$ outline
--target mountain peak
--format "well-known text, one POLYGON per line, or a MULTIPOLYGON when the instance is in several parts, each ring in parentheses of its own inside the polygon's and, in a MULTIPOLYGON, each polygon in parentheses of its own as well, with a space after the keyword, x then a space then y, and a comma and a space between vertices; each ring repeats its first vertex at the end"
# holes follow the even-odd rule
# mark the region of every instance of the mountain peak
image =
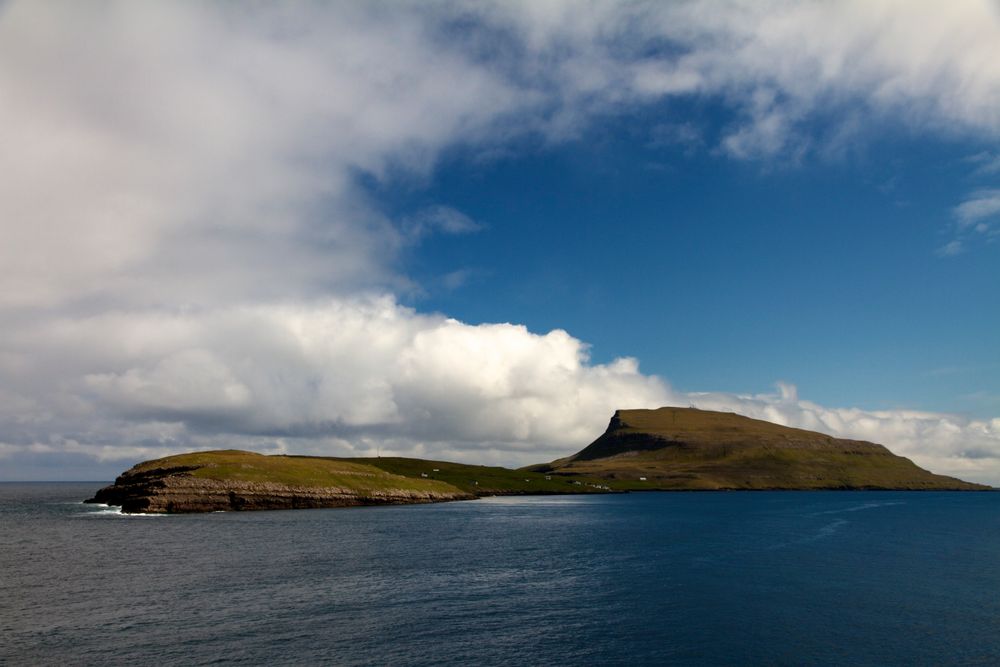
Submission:
POLYGON ((986 487, 935 474, 916 466, 911 460, 896 455, 880 444, 839 438, 817 432, 785 426, 732 413, 666 406, 658 409, 616 409, 606 432, 577 454, 546 466, 555 473, 592 475, 617 480, 645 481, 650 488, 693 489, 808 489, 833 488, 926 489, 970 489, 986 487))

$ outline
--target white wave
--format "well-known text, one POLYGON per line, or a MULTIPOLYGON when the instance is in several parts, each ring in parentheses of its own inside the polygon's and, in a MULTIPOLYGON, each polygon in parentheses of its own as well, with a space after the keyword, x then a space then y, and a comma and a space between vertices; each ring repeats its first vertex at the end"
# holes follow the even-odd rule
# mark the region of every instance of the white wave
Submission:
POLYGON ((166 516, 165 514, 145 513, 125 513, 120 506, 112 506, 105 504, 95 503, 93 504, 88 504, 88 511, 79 516, 94 518, 119 518, 142 517, 159 517, 166 516))
POLYGON ((807 543, 822 539, 833 535, 845 524, 850 523, 845 519, 838 519, 821 527, 815 534, 797 541, 797 543, 807 543))
POLYGON ((889 501, 885 502, 869 502, 858 505, 845 508, 815 512, 807 516, 816 516, 836 514, 850 512, 854 512, 888 506, 901 505, 906 503, 903 501, 889 501))
POLYGON ((564 496, 543 495, 535 496, 486 496, 478 498, 478 502, 486 504, 496 504, 510 506, 568 505, 575 505, 592 503, 594 498, 603 494, 568 494, 564 496))

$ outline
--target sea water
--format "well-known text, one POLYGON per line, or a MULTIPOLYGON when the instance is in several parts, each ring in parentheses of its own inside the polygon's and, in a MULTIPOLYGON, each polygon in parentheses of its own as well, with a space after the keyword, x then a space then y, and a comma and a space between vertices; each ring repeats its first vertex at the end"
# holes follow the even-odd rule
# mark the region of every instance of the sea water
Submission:
POLYGON ((593 496, 496 498, 434 505, 169 516, 123 516, 112 508, 79 504, 100 484, 0 484, 0 664, 612 665, 641 664, 890 665, 1000 665, 1000 493, 789 492, 665 493, 593 496))

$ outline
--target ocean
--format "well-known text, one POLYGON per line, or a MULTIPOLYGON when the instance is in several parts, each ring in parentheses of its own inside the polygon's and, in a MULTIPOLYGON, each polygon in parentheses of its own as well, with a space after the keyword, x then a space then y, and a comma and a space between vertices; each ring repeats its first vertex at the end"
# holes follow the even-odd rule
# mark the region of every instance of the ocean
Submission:
POLYGON ((898 492, 775 492, 653 493, 603 496, 513 497, 431 505, 169 516, 124 516, 111 509, 80 504, 101 485, 96 483, 0 483, 0 665, 230 665, 1000 665, 1000 493, 898 492))

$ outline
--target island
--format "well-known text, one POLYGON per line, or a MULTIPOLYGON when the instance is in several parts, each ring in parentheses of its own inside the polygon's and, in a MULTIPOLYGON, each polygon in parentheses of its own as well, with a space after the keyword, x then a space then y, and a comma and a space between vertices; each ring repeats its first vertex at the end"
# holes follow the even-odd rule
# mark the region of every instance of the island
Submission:
POLYGON ((441 481, 395 475, 373 466, 328 458, 267 455, 237 450, 219 450, 174 455, 141 463, 121 474, 113 485, 103 488, 88 502, 119 506, 127 513, 181 513, 245 510, 298 509, 383 504, 422 503, 469 499, 475 497, 441 481))
POLYGON ((181 454, 143 462, 122 473, 113 484, 99 490, 94 497, 84 502, 120 506, 125 513, 186 513, 228 511, 318 508, 394 504, 412 504, 474 499, 482 496, 569 493, 603 493, 612 491, 604 480, 576 475, 570 478, 522 470, 399 457, 343 458, 290 455, 266 455, 242 450, 217 450, 181 454))
POLYGON ((529 470, 556 475, 577 475, 603 478, 616 488, 660 490, 797 490, 824 489, 889 490, 982 490, 991 488, 930 472, 881 445, 866 441, 841 439, 813 431, 789 427, 732 413, 686 408, 667 407, 650 410, 617 410, 604 434, 575 455, 546 464, 531 466, 529 470))
POLYGON ((616 410, 605 433, 575 455, 544 464, 517 469, 398 457, 345 458, 262 454, 237 450, 203 451, 170 456, 141 463, 128 470, 86 502, 120 506, 125 513, 179 513, 341 507, 365 505, 427 503, 474 499, 485 496, 648 491, 877 489, 894 490, 985 490, 991 488, 932 473, 876 443, 844 439, 724 412, 669 407, 652 410, 616 410))

